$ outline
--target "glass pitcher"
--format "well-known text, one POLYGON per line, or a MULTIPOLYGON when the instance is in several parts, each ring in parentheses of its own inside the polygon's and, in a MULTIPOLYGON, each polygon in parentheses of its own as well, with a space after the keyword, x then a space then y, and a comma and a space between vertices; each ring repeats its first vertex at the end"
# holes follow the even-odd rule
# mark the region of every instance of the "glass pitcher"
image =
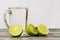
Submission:
POLYGON ((4 15, 4 19, 5 23, 6 24, 8 28, 12 25, 14 24, 18 24, 22 26, 22 27, 24 30, 27 24, 28 11, 28 8, 24 8, 20 7, 22 8, 18 7, 10 7, 9 9, 8 7, 8 11, 7 9, 4 15), (7 19, 8 19, 8 20, 7 21, 7 19))

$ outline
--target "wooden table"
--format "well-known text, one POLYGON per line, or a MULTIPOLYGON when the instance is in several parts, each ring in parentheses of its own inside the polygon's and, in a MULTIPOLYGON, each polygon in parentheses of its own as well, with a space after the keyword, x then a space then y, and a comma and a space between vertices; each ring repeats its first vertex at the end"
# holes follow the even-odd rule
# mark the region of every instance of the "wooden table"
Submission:
POLYGON ((46 36, 44 37, 40 36, 36 37, 37 36, 31 36, 23 34, 22 36, 18 37, 11 37, 9 34, 7 29, 0 29, 0 40, 60 40, 60 29, 52 29, 48 30, 51 32, 46 36), (23 36, 24 35, 26 36, 23 36))

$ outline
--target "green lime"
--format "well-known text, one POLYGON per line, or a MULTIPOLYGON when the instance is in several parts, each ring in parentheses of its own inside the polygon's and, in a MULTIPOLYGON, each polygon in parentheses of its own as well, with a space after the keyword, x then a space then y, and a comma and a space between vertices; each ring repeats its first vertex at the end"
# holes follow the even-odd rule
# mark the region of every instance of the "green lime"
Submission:
POLYGON ((21 35, 23 31, 21 26, 17 24, 12 24, 14 25, 10 26, 9 30, 9 34, 12 36, 17 36, 21 35))
POLYGON ((37 30, 35 26, 31 24, 28 24, 26 27, 26 31, 29 35, 34 36, 38 34, 37 30))
POLYGON ((39 24, 37 28, 37 29, 39 33, 39 35, 47 35, 49 33, 49 29, 44 25, 43 24, 39 24))

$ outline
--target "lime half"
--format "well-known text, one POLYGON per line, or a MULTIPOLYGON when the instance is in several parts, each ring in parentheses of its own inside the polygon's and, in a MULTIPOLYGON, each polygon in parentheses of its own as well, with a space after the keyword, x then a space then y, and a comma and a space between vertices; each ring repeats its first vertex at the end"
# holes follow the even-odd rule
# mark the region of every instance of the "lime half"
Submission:
POLYGON ((13 24, 15 25, 10 26, 9 30, 9 34, 13 36, 17 36, 21 35, 23 31, 21 26, 17 24, 13 24))
POLYGON ((43 24, 39 24, 41 25, 38 25, 37 29, 40 35, 47 35, 49 32, 48 28, 44 25, 43 24))
POLYGON ((29 35, 33 36, 38 34, 36 27, 33 26, 35 25, 29 24, 26 26, 26 31, 29 35))

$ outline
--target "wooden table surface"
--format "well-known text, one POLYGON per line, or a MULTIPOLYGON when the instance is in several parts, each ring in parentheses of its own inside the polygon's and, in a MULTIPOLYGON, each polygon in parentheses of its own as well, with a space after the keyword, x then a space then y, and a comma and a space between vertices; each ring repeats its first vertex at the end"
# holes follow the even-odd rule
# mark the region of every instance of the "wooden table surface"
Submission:
POLYGON ((51 29, 49 30, 49 34, 48 35, 44 37, 40 36, 36 37, 37 36, 33 37, 35 36, 31 36, 23 34, 22 36, 18 37, 11 37, 9 34, 7 29, 0 29, 0 40, 60 40, 60 29, 51 29), (24 35, 26 36, 23 36, 24 35))

